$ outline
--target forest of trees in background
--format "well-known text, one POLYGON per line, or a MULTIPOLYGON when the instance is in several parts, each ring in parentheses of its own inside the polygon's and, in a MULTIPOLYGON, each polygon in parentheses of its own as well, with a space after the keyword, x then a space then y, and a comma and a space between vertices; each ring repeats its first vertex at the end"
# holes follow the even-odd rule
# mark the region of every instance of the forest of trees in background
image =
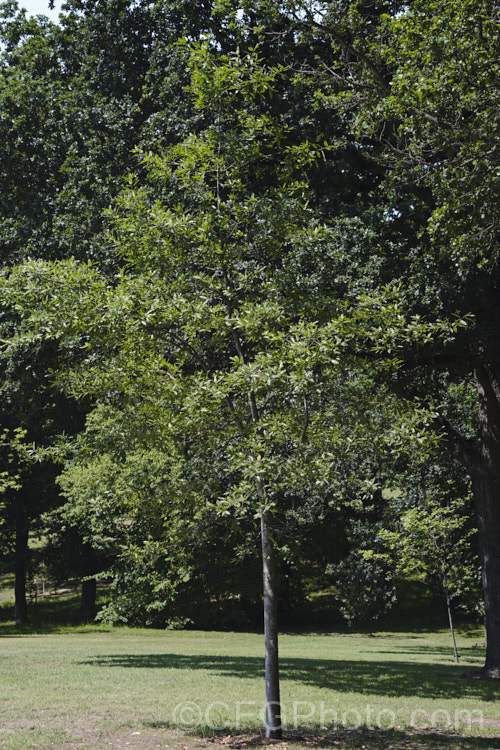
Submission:
POLYGON ((111 600, 98 615, 112 622, 168 626, 230 624, 233 611, 254 625, 261 616, 261 543, 282 608, 298 610, 312 593, 333 589, 349 623, 370 622, 391 609, 397 579, 422 580, 440 591, 448 605, 487 620, 486 676, 500 677, 500 282, 498 250, 498 137, 499 9, 489 0, 278 2, 68 0, 57 24, 28 16, 11 1, 0 4, 0 195, 1 309, 0 483, 2 567, 16 574, 16 622, 27 621, 26 582, 36 562, 27 542, 31 534, 47 540, 39 559, 53 578, 84 578, 83 619, 92 619, 96 577, 113 581, 111 600))

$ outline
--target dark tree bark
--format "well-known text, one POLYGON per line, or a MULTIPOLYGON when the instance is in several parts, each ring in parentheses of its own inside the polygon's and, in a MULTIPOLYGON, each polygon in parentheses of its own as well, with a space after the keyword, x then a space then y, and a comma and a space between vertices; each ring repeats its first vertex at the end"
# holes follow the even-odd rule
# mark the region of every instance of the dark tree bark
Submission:
POLYGON ((492 367, 476 368, 476 379, 479 397, 478 422, 479 435, 476 447, 469 460, 476 507, 484 596, 487 643, 485 664, 482 671, 482 677, 500 679, 500 399, 499 384, 492 367))
POLYGON ((80 621, 83 623, 88 623, 94 620, 96 612, 96 596, 97 588, 95 579, 82 580, 80 612, 80 621))
POLYGON ((264 607, 265 657, 266 707, 266 724, 265 737, 272 739, 282 739, 279 674, 278 641, 277 594, 277 576, 275 556, 268 515, 264 512, 261 518, 261 530, 263 573, 264 607))
POLYGON ((15 540, 14 557, 15 579, 15 599, 14 622, 19 626, 28 623, 28 613, 26 593, 26 579, 28 552, 28 544, 29 522, 26 516, 24 502, 20 501, 16 507, 15 516, 15 540))

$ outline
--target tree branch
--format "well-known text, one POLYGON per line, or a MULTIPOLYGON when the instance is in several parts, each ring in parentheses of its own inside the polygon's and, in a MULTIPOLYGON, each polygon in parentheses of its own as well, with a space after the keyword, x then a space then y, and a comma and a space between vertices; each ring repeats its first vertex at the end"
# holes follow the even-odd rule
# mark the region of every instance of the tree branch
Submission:
MULTIPOLYGON (((183 348, 191 353, 202 368, 205 373, 210 372, 210 366, 206 359, 202 357, 198 351, 190 344, 171 331, 170 334, 175 341, 183 348)), ((224 400, 232 415, 236 426, 241 436, 245 436, 245 430, 244 425, 235 408, 233 401, 230 396, 225 396, 224 400)))
POLYGON ((444 417, 440 415, 436 421, 436 428, 444 429, 445 433, 446 441, 457 450, 461 461, 470 473, 476 460, 476 440, 467 438, 444 417))
POLYGON ((343 49, 365 65, 374 75, 379 83, 385 91, 390 90, 389 84, 375 63, 363 53, 358 50, 341 34, 334 28, 318 21, 310 9, 302 7, 308 20, 301 19, 295 13, 293 16, 295 23, 301 26, 311 26, 324 32, 340 45, 343 49))
POLYGON ((307 433, 310 421, 309 409, 308 405, 307 394, 303 394, 303 399, 304 411, 305 419, 304 424, 301 435, 300 440, 300 444, 305 444, 307 440, 307 433))

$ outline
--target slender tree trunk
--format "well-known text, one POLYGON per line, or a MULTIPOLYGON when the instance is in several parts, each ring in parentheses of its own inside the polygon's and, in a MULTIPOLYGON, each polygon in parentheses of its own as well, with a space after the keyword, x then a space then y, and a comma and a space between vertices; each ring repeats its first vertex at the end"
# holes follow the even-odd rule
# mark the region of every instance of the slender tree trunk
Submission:
POLYGON ((500 395, 498 391, 498 382, 490 369, 482 368, 475 371, 479 397, 478 423, 479 429, 479 439, 473 457, 470 462, 473 488, 476 506, 485 608, 485 619, 487 639, 485 664, 482 671, 482 677, 500 679, 500 395))
MULTIPOLYGON (((263 576, 263 595, 265 650, 266 717, 265 737, 271 739, 281 739, 282 735, 280 693, 279 672, 278 637, 278 619, 277 596, 278 588, 275 555, 271 531, 269 515, 264 509, 266 497, 265 490, 260 479, 256 477, 255 482, 257 494, 262 504, 261 527, 262 560, 263 576)), ((251 390, 248 394, 248 401, 252 420, 256 425, 260 420, 255 393, 251 390)), ((232 340, 241 363, 245 366, 245 356, 238 332, 231 328, 232 340)), ((241 436, 245 438, 245 429, 237 414, 230 397, 227 402, 241 436)), ((227 309, 232 314, 231 306, 227 309)))
POLYGON ((88 623, 94 620, 96 612, 96 594, 97 588, 95 579, 88 579, 82 581, 80 613, 80 621, 84 623, 88 623))
POLYGON ((278 642, 277 600, 277 577, 274 548, 270 532, 269 516, 264 512, 261 518, 262 559, 263 563, 264 615, 265 649, 266 715, 266 738, 275 739, 281 739, 282 735, 279 677, 278 642))
POLYGON ((455 663, 459 663, 459 658, 457 648, 454 628, 452 614, 450 597, 448 591, 446 591, 446 601, 449 623, 450 631, 452 639, 454 655, 454 659, 455 663))
POLYGON ((459 663, 459 659, 456 642, 451 605, 451 600, 449 590, 449 586, 445 560, 443 560, 441 573, 442 575, 442 583, 444 591, 449 622, 449 626, 452 639, 454 654, 454 659, 455 663, 459 663))
POLYGON ((25 625, 28 621, 28 614, 26 594, 26 576, 27 568, 28 546, 29 523, 26 515, 24 502, 19 501, 16 511, 15 520, 15 546, 14 550, 15 584, 15 600, 14 621, 16 625, 25 625))

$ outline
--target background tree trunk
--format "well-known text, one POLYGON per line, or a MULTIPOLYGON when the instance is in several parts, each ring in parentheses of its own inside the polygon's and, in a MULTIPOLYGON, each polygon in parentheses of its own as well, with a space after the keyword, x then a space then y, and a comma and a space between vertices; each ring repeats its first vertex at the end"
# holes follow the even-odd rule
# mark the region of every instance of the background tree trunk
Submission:
POLYGON ((97 588, 95 579, 88 579, 82 581, 80 612, 80 621, 83 623, 88 623, 94 620, 96 612, 96 594, 97 588))
POLYGON ((29 521, 26 517, 24 501, 20 500, 16 508, 15 519, 15 548, 14 553, 15 559, 14 563, 15 573, 15 600, 14 621, 16 625, 25 625, 28 621, 28 614, 26 594, 26 581, 28 550, 29 521))
POLYGON ((476 506, 485 608, 485 620, 487 637, 486 658, 482 673, 485 678, 500 678, 500 407, 498 383, 491 368, 483 367, 475 371, 479 397, 478 423, 479 429, 478 448, 471 463, 471 474, 476 506))

